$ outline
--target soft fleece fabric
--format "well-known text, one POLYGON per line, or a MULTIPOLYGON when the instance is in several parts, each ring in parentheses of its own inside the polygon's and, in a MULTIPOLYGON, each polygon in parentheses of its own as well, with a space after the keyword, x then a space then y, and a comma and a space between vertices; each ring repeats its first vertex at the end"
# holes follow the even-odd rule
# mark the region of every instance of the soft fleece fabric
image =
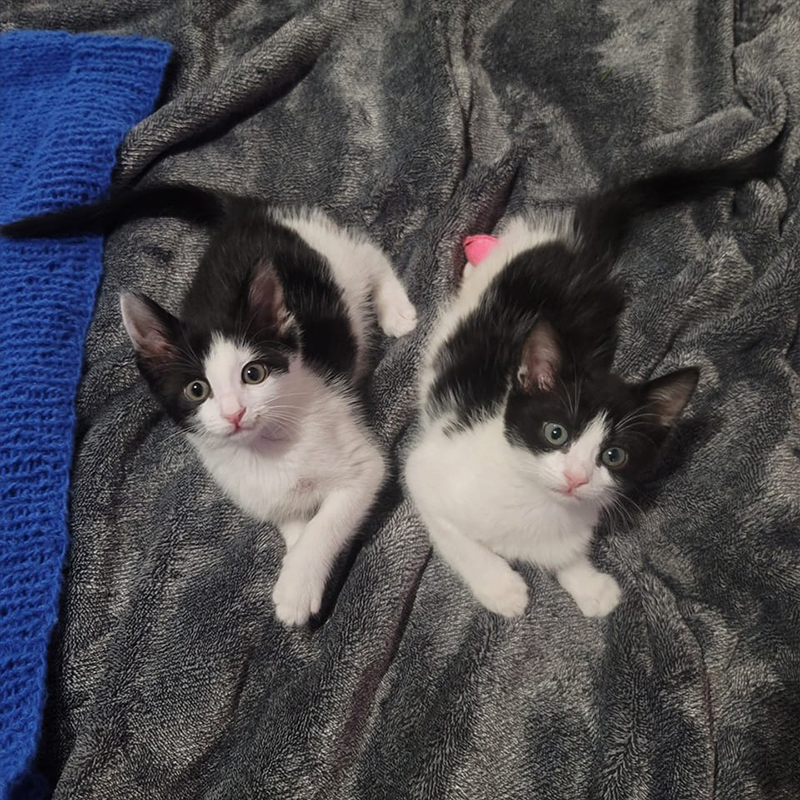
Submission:
POLYGON ((418 331, 401 341, 381 341, 368 391, 370 418, 381 441, 398 459, 415 430, 414 385, 422 347, 439 304, 453 292, 467 234, 494 233, 499 220, 520 210, 565 201, 600 185, 602 174, 625 180, 671 166, 708 164, 756 151, 783 131, 780 179, 654 215, 636 225, 619 267, 631 290, 616 367, 631 379, 694 363, 704 375, 665 463, 629 522, 607 525, 596 558, 622 582, 623 604, 606 620, 586 620, 551 576, 525 569, 532 599, 524 618, 509 622, 484 612, 430 548, 424 531, 398 485, 388 488, 329 598, 325 622, 312 630, 287 630, 275 621, 270 596, 283 550, 278 533, 247 518, 226 500, 146 392, 121 325, 117 293, 123 287, 144 290, 175 311, 202 252, 205 234, 170 219, 129 224, 110 237, 77 410, 83 435, 76 453, 72 535, 43 751, 58 800, 198 800, 328 798, 339 800, 796 800, 800 795, 800 531, 800 382, 792 367, 800 302, 800 67, 797 0, 436 0, 171 0, 39 0, 3 7, 0 24, 134 32, 174 41, 179 56, 161 108, 132 131, 120 150, 121 179, 182 180, 326 207, 337 219, 367 228, 394 258, 423 316, 418 331))
MULTIPOLYGON (((0 798, 5 796, 35 750, 44 702, 47 645, 56 616, 63 559, 67 545, 67 499, 76 420, 74 402, 82 364, 84 342, 102 269, 102 239, 96 236, 57 241, 13 242, 0 238, 0 629, 0 798)), ((138 38, 27 31, 0 36, 0 190, 2 222, 94 198, 108 188, 118 146, 127 131, 153 109, 171 49, 166 43, 138 38)), ((28 797, 35 790, 17 789, 28 797)))

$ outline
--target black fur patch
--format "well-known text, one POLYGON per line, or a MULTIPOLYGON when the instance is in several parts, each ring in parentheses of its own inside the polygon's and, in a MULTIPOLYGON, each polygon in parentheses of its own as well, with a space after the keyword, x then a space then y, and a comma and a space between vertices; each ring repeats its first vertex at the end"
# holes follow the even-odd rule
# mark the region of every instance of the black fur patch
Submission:
POLYGON ((335 283, 327 260, 293 231, 275 221, 268 207, 255 200, 239 199, 237 206, 213 237, 183 302, 181 316, 193 330, 216 331, 244 339, 262 352, 276 350, 287 355, 300 351, 305 363, 326 379, 351 379, 355 365, 357 349, 355 337, 339 286, 335 283), (283 289, 286 308, 295 324, 288 332, 276 338, 273 330, 255 327, 247 308, 250 288, 257 269, 273 268, 283 289))
MULTIPOLYGON (((82 232, 107 232, 128 220, 172 215, 211 228, 212 239, 183 302, 180 327, 174 330, 180 358, 176 362, 176 380, 188 377, 184 367, 191 365, 191 380, 203 376, 197 370, 198 355, 206 351, 214 331, 240 338, 258 350, 273 369, 286 369, 290 355, 301 352, 304 362, 326 380, 350 382, 357 358, 355 337, 339 286, 335 283, 327 260, 294 232, 274 219, 268 206, 260 200, 221 193, 186 184, 161 184, 114 192, 95 203, 36 216, 5 225, 0 231, 3 235, 15 238, 70 235, 82 232), (272 326, 260 326, 248 306, 251 284, 262 267, 274 270, 282 289, 286 308, 295 325, 278 335, 272 326)), ((160 359, 161 364, 139 365, 172 416, 181 420, 182 399, 165 400, 164 393, 175 396, 173 382, 163 377, 168 365, 160 359)))
POLYGON ((524 343, 538 319, 547 319, 557 331, 565 358, 562 373, 573 376, 590 367, 610 367, 616 344, 616 324, 624 305, 624 295, 620 284, 599 270, 585 270, 586 253, 574 252, 566 243, 552 242, 522 253, 512 260, 495 278, 485 292, 478 307, 462 320, 437 355, 435 365, 437 376, 428 399, 428 407, 433 414, 454 413, 460 425, 468 425, 489 413, 498 413, 520 364, 524 343))
POLYGON ((664 414, 665 402, 677 415, 691 396, 697 380, 697 370, 689 370, 650 384, 628 384, 610 372, 617 341, 617 324, 625 303, 623 290, 611 272, 629 222, 637 216, 677 202, 694 200, 718 189, 772 174, 778 162, 775 145, 749 158, 710 169, 660 175, 578 202, 573 219, 573 242, 549 242, 517 255, 494 277, 477 307, 461 321, 434 357, 435 378, 425 402, 431 416, 452 416, 456 421, 447 428, 451 434, 488 416, 503 412, 508 440, 538 453, 550 447, 542 432, 545 422, 559 422, 577 436, 594 417, 604 411, 612 427, 606 447, 619 446, 627 452, 628 462, 616 471, 620 479, 631 481, 641 473, 666 438, 675 415, 664 414), (528 339, 540 323, 547 323, 538 330, 553 331, 558 355, 551 385, 538 385, 520 373, 528 339), (659 401, 657 387, 664 388, 659 401))
POLYGON ((571 441, 577 439, 591 421, 601 413, 605 413, 610 432, 600 449, 600 453, 613 446, 620 447, 626 452, 627 460, 621 468, 614 470, 614 474, 623 482, 633 484, 651 464, 669 431, 649 405, 645 385, 628 384, 615 374, 586 375, 583 380, 560 379, 552 391, 541 391, 529 395, 516 388, 511 391, 505 411, 506 436, 510 442, 539 454, 554 449, 544 436, 544 423, 554 422, 565 427, 569 433, 571 441))
POLYGON ((136 359, 137 366, 161 405, 167 413, 175 422, 184 427, 191 427, 191 419, 197 407, 185 394, 184 389, 191 382, 203 378, 204 372, 203 360, 208 353, 211 339, 210 333, 192 333, 183 325, 179 323, 170 341, 174 346, 174 352, 162 356, 150 357, 137 354, 136 359))

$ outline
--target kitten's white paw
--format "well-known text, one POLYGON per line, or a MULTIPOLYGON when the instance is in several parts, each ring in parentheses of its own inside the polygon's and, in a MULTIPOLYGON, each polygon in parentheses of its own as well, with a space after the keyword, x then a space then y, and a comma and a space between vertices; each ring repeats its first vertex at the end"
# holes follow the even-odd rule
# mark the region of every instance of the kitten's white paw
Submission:
POLYGON ((417 313, 415 308, 409 300, 401 286, 392 284, 382 286, 376 295, 375 302, 379 325, 386 334, 395 338, 400 337, 413 331, 417 324, 417 313))
POLYGON ((480 587, 473 587, 476 597, 486 608, 495 613, 508 617, 516 617, 522 615, 527 607, 528 599, 528 587, 520 574, 509 567, 506 569, 493 572, 491 577, 487 577, 485 583, 480 587))
POLYGON ((584 615, 588 617, 604 617, 616 608, 621 598, 621 590, 615 579, 609 575, 598 572, 586 576, 584 582, 578 587, 572 587, 569 591, 578 606, 584 615))
POLYGON ((319 612, 325 585, 324 581, 310 575, 307 570, 295 567, 294 563, 287 557, 272 594, 276 615, 284 624, 291 626, 300 626, 305 624, 311 616, 319 612))

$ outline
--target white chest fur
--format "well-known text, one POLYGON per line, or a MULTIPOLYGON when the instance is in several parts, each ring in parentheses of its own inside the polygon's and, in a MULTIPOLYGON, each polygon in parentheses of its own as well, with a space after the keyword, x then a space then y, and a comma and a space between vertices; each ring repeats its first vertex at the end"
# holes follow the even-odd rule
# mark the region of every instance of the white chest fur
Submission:
POLYGON ((250 448, 233 447, 209 449, 201 446, 198 450, 206 467, 228 496, 247 513, 261 520, 278 523, 286 519, 309 518, 319 505, 322 481, 319 472, 310 467, 301 447, 294 447, 281 442, 273 442, 257 451, 250 448))
POLYGON ((319 400, 312 402, 300 424, 284 438, 262 441, 253 446, 241 446, 235 443, 222 442, 209 446, 200 438, 189 436, 208 470, 234 502, 256 518, 278 524, 288 520, 306 520, 315 514, 323 498, 344 482, 352 469, 357 469, 361 449, 372 450, 347 398, 334 393, 324 394, 318 390, 319 400))
POLYGON ((598 514, 579 504, 562 503, 550 492, 525 479, 514 469, 511 448, 502 434, 502 420, 494 419, 468 430, 447 436, 439 423, 430 427, 410 458, 407 475, 414 498, 423 516, 450 520, 460 531, 506 558, 523 560, 556 570, 585 552, 598 514))
POLYGON ((509 566, 506 559, 526 561, 554 570, 559 581, 587 616, 605 616, 619 603, 620 588, 611 576, 598 572, 589 561, 587 555, 598 513, 590 507, 563 502, 516 470, 511 446, 502 434, 502 419, 498 418, 448 436, 440 419, 429 426, 408 458, 405 473, 406 484, 437 550, 468 586, 478 600, 491 611, 507 616, 519 616, 527 607, 528 591, 523 577, 509 566))

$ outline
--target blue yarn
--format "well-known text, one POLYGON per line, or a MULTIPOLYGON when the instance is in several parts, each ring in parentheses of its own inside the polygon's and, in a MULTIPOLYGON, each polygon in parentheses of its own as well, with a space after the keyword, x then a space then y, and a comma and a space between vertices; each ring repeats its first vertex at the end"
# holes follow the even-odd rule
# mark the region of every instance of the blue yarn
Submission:
MULTIPOLYGON (((60 240, 0 241, 0 798, 7 798, 13 784, 28 795, 41 780, 24 773, 36 749, 45 697, 46 653, 51 630, 56 621, 62 564, 67 544, 67 500, 75 423, 74 401, 81 370, 83 346, 102 269, 102 237, 78 237, 60 240)), ((0 37, 0 220, 5 221, 94 199, 108 188, 117 149, 127 131, 153 109, 172 47, 164 42, 134 38, 16 30, 0 37)))

